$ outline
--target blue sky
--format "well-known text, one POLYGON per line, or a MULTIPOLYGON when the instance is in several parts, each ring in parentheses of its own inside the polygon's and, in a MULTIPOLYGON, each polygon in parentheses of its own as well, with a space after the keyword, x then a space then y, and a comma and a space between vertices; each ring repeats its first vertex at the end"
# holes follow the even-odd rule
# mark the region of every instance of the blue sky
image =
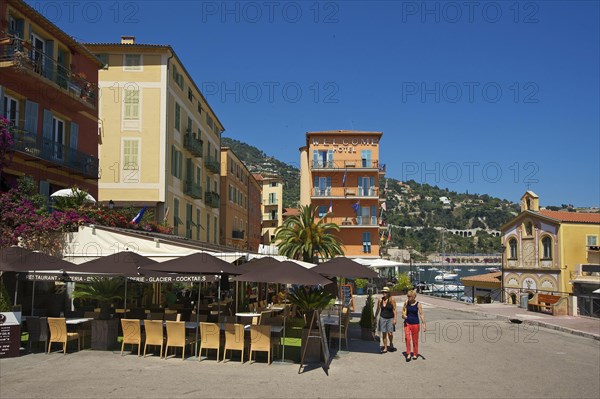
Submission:
POLYGON ((595 1, 474 2, 259 1, 255 2, 215 1, 98 1, 57 2, 28 1, 33 6, 73 37, 85 42, 118 42, 121 35, 134 35, 138 43, 171 44, 225 126, 225 136, 244 141, 286 162, 299 166, 299 149, 305 142, 305 131, 348 129, 384 131, 380 157, 387 166, 387 176, 402 180, 411 179, 461 192, 484 193, 517 202, 527 188, 538 193, 542 205, 600 206, 600 162, 599 3, 595 1))

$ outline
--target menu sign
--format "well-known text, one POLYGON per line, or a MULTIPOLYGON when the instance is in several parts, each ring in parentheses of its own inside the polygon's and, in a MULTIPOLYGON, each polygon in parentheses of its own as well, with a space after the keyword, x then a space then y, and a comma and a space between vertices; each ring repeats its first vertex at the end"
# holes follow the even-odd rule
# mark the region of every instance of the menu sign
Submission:
POLYGON ((18 357, 20 353, 20 337, 21 335, 20 326, 21 312, 2 312, 0 315, 0 358, 18 357))
POLYGON ((342 300, 343 306, 349 308, 353 311, 355 310, 354 307, 353 296, 352 285, 346 284, 348 285, 341 285, 342 296, 342 300))

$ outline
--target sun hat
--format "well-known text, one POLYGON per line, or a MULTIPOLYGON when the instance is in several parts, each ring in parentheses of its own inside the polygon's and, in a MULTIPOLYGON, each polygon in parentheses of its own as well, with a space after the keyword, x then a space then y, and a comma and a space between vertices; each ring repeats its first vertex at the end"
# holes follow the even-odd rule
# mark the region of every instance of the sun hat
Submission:
POLYGON ((391 291, 389 287, 388 288, 387 286, 383 288, 382 291, 383 292, 389 292, 391 291))

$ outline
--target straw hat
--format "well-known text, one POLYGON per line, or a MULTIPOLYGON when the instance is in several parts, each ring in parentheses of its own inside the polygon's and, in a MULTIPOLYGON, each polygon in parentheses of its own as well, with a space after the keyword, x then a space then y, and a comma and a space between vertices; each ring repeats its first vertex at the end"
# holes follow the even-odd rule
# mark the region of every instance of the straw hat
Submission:
POLYGON ((389 293, 391 291, 389 287, 385 286, 387 287, 383 287, 382 292, 387 293, 385 292, 389 293))

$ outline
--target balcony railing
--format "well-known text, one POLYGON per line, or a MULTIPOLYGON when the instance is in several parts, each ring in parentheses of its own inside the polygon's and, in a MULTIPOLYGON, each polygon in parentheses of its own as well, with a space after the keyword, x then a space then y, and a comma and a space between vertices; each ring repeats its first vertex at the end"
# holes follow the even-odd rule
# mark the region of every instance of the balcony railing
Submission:
POLYGON ((232 230, 232 238, 235 239, 244 239, 244 231, 236 230, 232 230))
POLYGON ((328 223, 334 223, 341 227, 348 226, 377 226, 377 216, 354 216, 352 217, 325 217, 325 221, 328 223))
POLYGON ((190 134, 185 134, 184 139, 184 148, 185 148, 192 154, 196 157, 200 158, 203 154, 203 141, 198 139, 190 134))
POLYGON ((219 208, 220 202, 220 198, 218 193, 209 191, 205 191, 205 204, 210 207, 215 208, 219 208))
POLYGON ((15 129, 13 137, 14 143, 13 149, 18 152, 29 155, 72 170, 85 176, 93 178, 98 178, 99 162, 98 158, 69 147, 60 143, 55 142, 47 138, 39 138, 34 134, 21 130, 15 129))
POLYGON ((375 161, 366 159, 354 159, 356 160, 324 161, 322 160, 312 161, 312 169, 376 169, 381 170, 381 166, 383 166, 385 172, 385 165, 380 166, 379 161, 375 161))
POLYGON ((201 199, 202 197, 202 188, 200 184, 190 181, 185 181, 184 184, 184 194, 196 199, 201 199))
POLYGON ((31 43, 18 38, 13 38, 10 44, 0 45, 0 63, 5 62, 9 62, 11 67, 15 68, 22 71, 29 71, 37 74, 49 80, 82 101, 95 106, 98 93, 98 86, 86 80, 84 74, 80 73, 75 73, 65 66, 60 64, 50 56, 43 52, 32 47, 31 43))
POLYGON ((276 214, 274 215, 270 214, 264 214, 263 217, 263 221, 277 221, 278 219, 278 215, 276 214))
POLYGON ((366 189, 362 187, 327 187, 325 188, 313 187, 313 197, 378 197, 379 195, 379 187, 371 187, 366 189))
POLYGON ((269 200, 265 201, 264 205, 267 206, 274 205, 278 205, 278 200, 276 199, 267 199, 269 200))
POLYGON ((212 157, 206 157, 204 161, 204 164, 208 170, 214 173, 220 173, 220 165, 218 161, 217 161, 212 157))

